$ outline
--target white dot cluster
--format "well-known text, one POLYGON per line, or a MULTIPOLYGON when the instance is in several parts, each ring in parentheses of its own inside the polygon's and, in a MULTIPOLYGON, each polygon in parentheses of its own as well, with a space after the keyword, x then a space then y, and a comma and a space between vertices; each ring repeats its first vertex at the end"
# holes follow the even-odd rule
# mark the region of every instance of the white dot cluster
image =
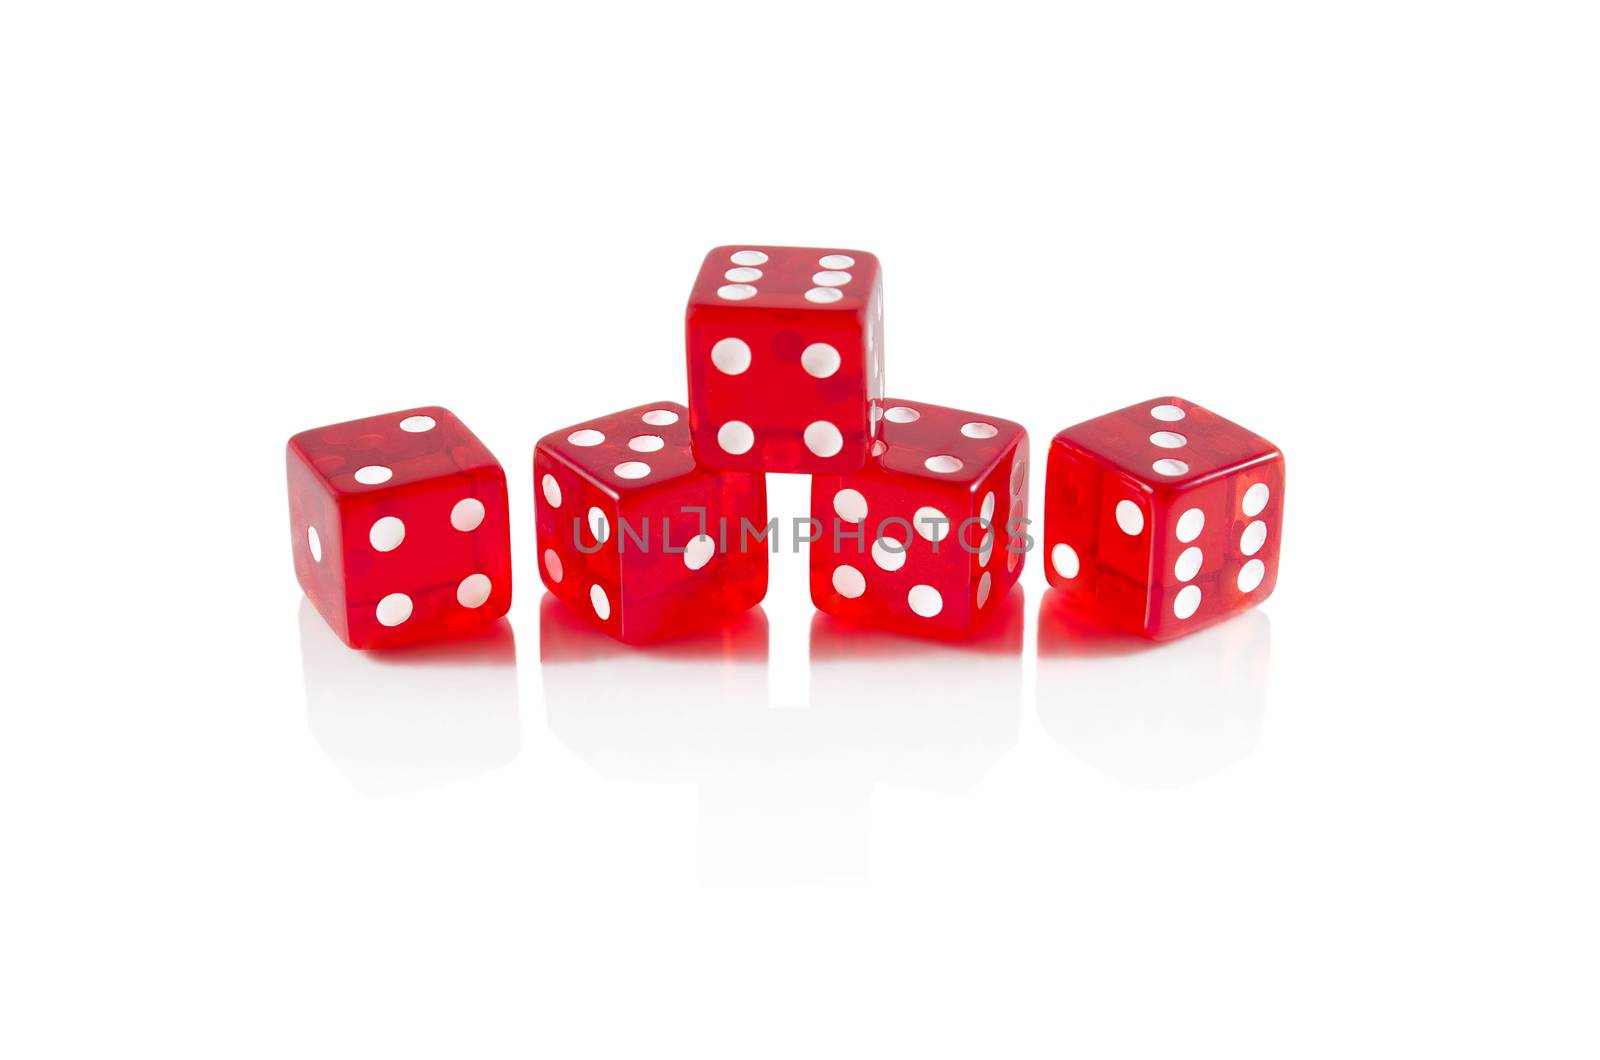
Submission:
MULTIPOLYGON (((990 524, 985 530, 976 555, 981 572, 975 584, 974 599, 977 609, 985 606, 991 594, 993 576, 987 569, 994 555, 996 498, 994 490, 987 490, 979 504, 978 516, 990 524)), ((964 519, 953 520, 943 511, 931 505, 923 505, 915 510, 909 520, 915 536, 934 544, 943 543, 964 519)), ((905 566, 915 538, 904 542, 886 534, 873 540, 867 553, 873 566, 887 573, 897 572, 905 566)), ((843 523, 863 523, 872 511, 866 496, 857 488, 844 487, 835 492, 830 505, 843 523)), ((861 598, 868 590, 867 576, 863 571, 864 564, 838 563, 829 576, 834 589, 843 599, 861 598)), ((933 585, 916 584, 907 591, 906 604, 913 614, 925 618, 936 617, 944 608, 944 597, 933 585)), ((880 521, 888 523, 892 515, 880 521)))
POLYGON ((728 301, 743 301, 754 297, 760 292, 756 284, 764 275, 759 267, 768 261, 768 255, 758 250, 746 249, 733 252, 728 259, 731 266, 722 274, 726 282, 715 291, 718 297, 728 301))
POLYGON ((1244 593, 1253 592, 1263 581, 1265 574, 1265 565, 1261 559, 1252 557, 1264 546, 1268 533, 1268 527, 1265 521, 1255 518, 1263 512, 1270 498, 1270 488, 1265 482, 1256 482, 1246 489, 1241 498, 1241 513, 1252 520, 1241 533, 1239 546, 1242 553, 1249 558, 1241 567, 1236 578, 1237 588, 1244 593))
MULTIPOLYGON (((1149 436, 1150 444, 1161 449, 1180 449, 1188 445, 1188 438, 1183 434, 1168 430, 1159 430, 1149 436)), ((1168 477, 1176 477, 1186 474, 1189 470, 1188 462, 1174 457, 1163 457, 1155 460, 1151 466, 1157 474, 1168 477)), ((1186 418, 1186 412, 1176 405, 1162 404, 1153 407, 1150 411, 1151 417, 1160 422, 1173 423, 1179 422, 1186 418)))

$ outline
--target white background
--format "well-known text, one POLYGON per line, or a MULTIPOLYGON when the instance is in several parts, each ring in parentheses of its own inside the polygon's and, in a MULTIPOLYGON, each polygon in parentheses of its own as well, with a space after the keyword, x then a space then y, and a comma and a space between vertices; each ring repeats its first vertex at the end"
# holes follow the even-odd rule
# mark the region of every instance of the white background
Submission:
MULTIPOLYGON (((0 15, 0 357, 5 364, 5 687, 0 769, 0 1051, 9 1056, 764 1057, 1596 1055, 1596 559, 1597 38, 1592 5, 1539 3, 673 4, 17 3, 0 15), (965 652, 814 628, 800 555, 776 562, 768 602, 721 641, 642 655, 580 637, 546 604, 532 566, 530 450, 545 430, 684 390, 680 314, 699 257, 713 244, 743 241, 865 247, 885 262, 889 393, 1018 418, 1042 447, 1061 426, 1168 391, 1209 405, 1279 443, 1290 466, 1282 582, 1261 611, 1161 649, 1118 654, 1039 623, 1045 583, 1034 554, 997 643, 965 652), (289 561, 281 446, 296 429, 433 401, 454 408, 498 454, 511 474, 519 583, 509 626, 484 641, 393 662, 343 651, 302 604, 289 561)), ((804 480, 772 480, 774 511, 803 512, 804 480)))

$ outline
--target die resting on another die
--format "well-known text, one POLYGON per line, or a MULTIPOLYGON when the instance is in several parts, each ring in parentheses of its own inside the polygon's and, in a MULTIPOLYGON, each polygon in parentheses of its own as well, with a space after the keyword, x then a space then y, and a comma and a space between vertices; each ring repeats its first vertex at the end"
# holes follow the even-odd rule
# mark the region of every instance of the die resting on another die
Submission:
MULTIPOLYGON (((646 642, 725 622, 764 598, 770 537, 764 475, 768 471, 812 473, 810 583, 816 607, 860 624, 932 637, 966 638, 982 625, 1020 576, 1029 546, 1027 433, 1019 424, 996 416, 884 396, 882 285, 877 258, 861 250, 727 245, 708 253, 691 292, 686 320, 689 405, 658 400, 570 425, 540 439, 533 459, 538 568, 548 590, 601 631, 627 642, 646 642)), ((1180 634, 1263 600, 1275 584, 1283 489, 1283 457, 1268 442, 1183 399, 1161 397, 1066 429, 1051 442, 1046 487, 1047 576, 1067 609, 1095 622, 1158 639, 1180 634)), ((380 647, 474 628, 505 614, 511 598, 505 476, 492 455, 448 410, 426 407, 304 432, 289 441, 291 527, 299 582, 330 624, 353 647, 380 647)))

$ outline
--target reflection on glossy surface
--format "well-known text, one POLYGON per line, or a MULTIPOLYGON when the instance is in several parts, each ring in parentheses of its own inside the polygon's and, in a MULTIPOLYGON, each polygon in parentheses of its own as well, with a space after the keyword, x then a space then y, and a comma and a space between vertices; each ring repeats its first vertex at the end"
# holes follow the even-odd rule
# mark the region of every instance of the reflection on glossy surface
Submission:
POLYGON ((1080 758, 1118 780, 1141 787, 1168 788, 1185 786, 1214 774, 1249 756, 1258 742, 1262 726, 1270 652, 1270 620, 1257 608, 1197 633, 1159 645, 1133 636, 1086 626, 1066 613, 1057 590, 1048 590, 1039 607, 1037 694, 1040 723, 1050 736, 1080 758))
POLYGON ((644 649, 625 647, 589 627, 548 595, 541 604, 542 677, 550 726, 556 736, 608 778, 697 785, 700 793, 702 875, 712 883, 820 883, 858 880, 865 875, 867 820, 873 785, 887 782, 946 792, 966 792, 1016 741, 1020 707, 1021 592, 1016 593, 981 647, 961 648, 862 631, 817 614, 810 628, 810 673, 779 674, 769 665, 767 619, 759 607, 719 632, 644 649), (791 682, 810 690, 809 708, 772 707, 769 703, 795 700, 791 682), (769 694, 769 681, 781 683, 780 694, 769 694))
POLYGON ((1020 710, 1025 595, 1020 586, 999 603, 999 614, 971 640, 955 643, 921 640, 852 625, 818 611, 812 618, 810 633, 811 712, 833 717, 861 751, 873 755, 875 779, 950 792, 969 791, 1017 741, 1020 710))
POLYGON ((465 637, 380 652, 353 651, 341 642, 307 600, 302 599, 298 617, 309 727, 323 750, 359 791, 372 796, 386 796, 432 787, 493 770, 514 760, 520 747, 514 636, 506 619, 465 637))

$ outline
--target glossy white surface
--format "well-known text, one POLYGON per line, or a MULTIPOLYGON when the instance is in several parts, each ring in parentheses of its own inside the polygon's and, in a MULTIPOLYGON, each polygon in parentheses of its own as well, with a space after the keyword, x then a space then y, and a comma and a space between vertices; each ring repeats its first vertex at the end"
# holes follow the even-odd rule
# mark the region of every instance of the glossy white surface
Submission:
MULTIPOLYGON (((701 4, 422 7, 328 2, 272 5, 31 5, 0 27, 0 345, 6 370, 5 705, 0 710, 0 1053, 7 1056, 1108 1057, 1594 1056, 1597 752, 1592 414, 1597 232, 1594 15, 1578 5, 1280 4, 924 7, 701 4), (1075 630, 1050 607, 1037 551, 990 638, 959 650, 848 632, 809 609, 803 556, 779 556, 765 607, 721 634, 645 653, 615 647, 542 598, 532 537, 531 445, 540 434, 616 408, 684 394, 681 308, 704 251, 741 240, 871 249, 885 264, 888 394, 1023 421, 1033 433, 1031 512, 1042 515, 1045 441, 1067 423, 1167 392, 1195 399, 1273 439, 1289 454, 1282 581, 1261 611, 1153 651, 1075 630), (301 600, 290 567, 281 449, 296 429, 435 401, 455 410, 500 456, 512 480, 517 586, 511 621, 469 643, 382 657, 346 652, 301 600)), ((773 479, 774 512, 803 513, 806 483, 773 479)))

